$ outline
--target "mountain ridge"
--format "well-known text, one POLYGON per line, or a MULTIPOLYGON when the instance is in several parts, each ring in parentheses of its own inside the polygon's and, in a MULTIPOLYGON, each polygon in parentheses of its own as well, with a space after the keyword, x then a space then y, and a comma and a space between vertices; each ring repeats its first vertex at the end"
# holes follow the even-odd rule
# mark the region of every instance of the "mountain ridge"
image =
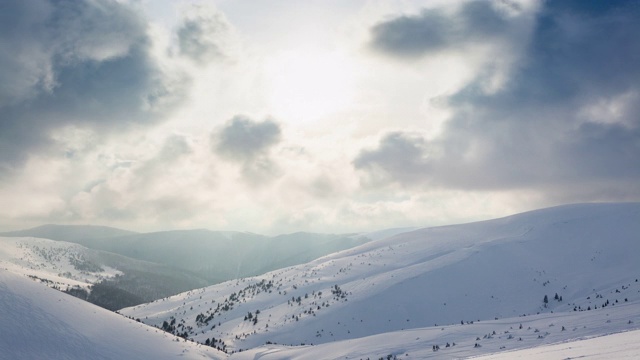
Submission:
POLYGON ((86 238, 97 238, 119 236, 137 234, 137 232, 111 227, 98 225, 73 225, 51 224, 45 224, 36 227, 14 231, 0 232, 0 236, 9 237, 39 237, 53 240, 73 242, 86 238))
POLYGON ((92 249, 105 251, 136 259, 172 267, 197 274, 213 284, 240 277, 252 276, 291 265, 303 263, 333 252, 349 248, 370 241, 366 236, 351 237, 338 234, 324 234, 301 232, 280 235, 271 237, 248 232, 232 231, 216 231, 205 229, 175 230, 146 233, 128 233, 115 236, 88 236, 88 229, 93 227, 71 226, 60 226, 50 227, 46 226, 3 234, 6 236, 38 236, 55 240, 73 242, 92 249), (50 237, 45 230, 51 228, 55 230, 66 229, 66 231, 57 231, 50 237), (61 237, 66 233, 74 233, 69 239, 61 237))

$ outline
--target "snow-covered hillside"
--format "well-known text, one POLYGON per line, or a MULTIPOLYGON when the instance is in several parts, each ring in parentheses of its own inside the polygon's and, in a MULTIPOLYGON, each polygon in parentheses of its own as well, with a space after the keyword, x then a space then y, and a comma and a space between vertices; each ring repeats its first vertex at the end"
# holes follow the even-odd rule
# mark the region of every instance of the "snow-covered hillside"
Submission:
POLYGON ((634 360, 640 356, 640 330, 640 301, 597 311, 558 313, 550 313, 528 316, 476 322, 472 324, 461 324, 424 328, 410 329, 381 334, 355 339, 338 341, 312 346, 299 346, 267 345, 231 355, 231 359, 244 360, 272 360, 289 359, 293 360, 314 359, 375 359, 391 357, 399 359, 464 358, 476 357, 488 354, 487 359, 513 359, 522 350, 520 358, 528 358, 534 354, 543 355, 540 359, 568 359, 567 349, 580 349, 572 342, 618 332, 623 332, 634 339, 635 345, 601 347, 597 352, 590 348, 582 348, 580 355, 607 355, 618 360, 622 351, 634 355, 634 360), (550 352, 551 344, 560 344, 550 352))
POLYGON ((0 329, 0 358, 25 360, 54 359, 78 360, 93 359, 101 360, 114 359, 224 359, 226 356, 209 347, 188 342, 161 331, 121 316, 47 287, 24 276, 17 275, 5 270, 0 270, 0 318, 2 322, 0 329))
POLYGON ((476 359, 489 360, 512 360, 517 359, 540 360, 546 360, 551 358, 562 359, 580 359, 587 358, 593 360, 609 360, 638 359, 640 355, 640 330, 626 332, 594 337, 586 339, 580 339, 573 341, 510 352, 504 352, 481 357, 476 359))
POLYGON ((92 284, 105 279, 113 277, 122 273, 115 269, 97 264, 87 258, 87 249, 77 244, 30 237, 0 237, 0 267, 18 274, 23 274, 38 280, 63 291, 73 287, 87 288, 92 284))
POLYGON ((140 306, 124 309, 122 313, 204 343, 216 339, 214 346, 223 347, 229 352, 250 349, 269 343, 292 345, 320 344, 424 327, 440 328, 454 326, 465 330, 450 338, 452 342, 465 343, 483 336, 484 328, 470 333, 479 320, 497 321, 527 315, 561 313, 589 315, 599 311, 637 304, 640 299, 640 266, 636 254, 640 253, 640 203, 582 204, 545 209, 490 221, 417 230, 369 243, 324 257, 310 263, 185 293, 140 306))
POLYGON ((198 287, 207 286, 207 282, 193 274, 166 266, 124 257, 119 255, 97 250, 89 249, 74 243, 29 237, 0 237, 0 269, 5 269, 18 274, 26 275, 59 290, 69 292, 81 298, 103 307, 113 310, 142 303, 198 287))

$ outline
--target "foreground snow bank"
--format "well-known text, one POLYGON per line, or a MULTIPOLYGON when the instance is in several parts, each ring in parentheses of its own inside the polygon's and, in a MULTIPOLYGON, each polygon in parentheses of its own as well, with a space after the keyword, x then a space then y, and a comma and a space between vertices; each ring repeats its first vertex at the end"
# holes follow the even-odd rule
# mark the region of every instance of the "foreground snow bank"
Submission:
POLYGON ((99 359, 168 359, 178 357, 182 359, 222 359, 226 357, 213 349, 177 339, 173 336, 75 298, 24 277, 4 270, 0 270, 0 318, 2 322, 0 329, 0 359, 67 359, 72 360, 99 359))

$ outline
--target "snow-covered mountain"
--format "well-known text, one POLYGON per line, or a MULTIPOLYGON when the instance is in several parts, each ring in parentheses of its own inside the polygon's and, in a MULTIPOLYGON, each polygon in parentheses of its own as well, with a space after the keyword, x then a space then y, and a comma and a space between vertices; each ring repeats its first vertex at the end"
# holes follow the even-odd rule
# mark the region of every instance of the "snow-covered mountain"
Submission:
POLYGON ((0 266, 6 270, 19 274, 23 274, 46 283, 61 290, 65 290, 75 287, 87 289, 90 285, 122 274, 119 270, 90 261, 93 256, 91 251, 77 244, 30 237, 0 237, 0 266))
MULTIPOLYGON (((427 328, 429 343, 445 346, 445 341, 491 349, 482 339, 488 329, 477 326, 488 321, 495 331, 508 331, 515 323, 543 316, 574 316, 555 340, 570 339, 571 324, 618 309, 629 309, 618 315, 621 323, 637 310, 640 299, 640 265, 636 255, 640 253, 640 203, 622 203, 618 204, 580 204, 540 210, 495 220, 459 225, 422 229, 400 234, 326 256, 306 264, 275 271, 259 276, 224 283, 125 309, 122 313, 203 343, 215 341, 214 346, 223 347, 229 352, 243 350, 262 351, 257 358, 273 351, 260 346, 271 343, 290 345, 321 344, 377 336, 376 343, 386 347, 391 335, 412 329, 427 328)), ((541 318, 543 323, 532 326, 543 333, 519 334, 524 339, 528 336, 550 336, 542 328, 544 322, 557 322, 548 318, 541 318)), ((622 324, 603 325, 597 332, 620 331, 622 324)), ((342 342, 343 353, 348 353, 348 343, 342 342)))
POLYGON ((74 243, 29 237, 0 237, 0 267, 15 273, 25 275, 62 291, 66 291, 100 306, 113 310, 146 302, 192 289, 208 285, 205 280, 187 272, 161 265, 129 258, 115 254, 86 248, 74 243))
POLYGON ((174 336, 67 295, 20 275, 4 270, 0 270, 0 318, 2 322, 0 329, 0 358, 25 360, 54 359, 78 360, 93 359, 97 360, 124 359, 223 359, 227 356, 209 347, 185 341, 174 336))

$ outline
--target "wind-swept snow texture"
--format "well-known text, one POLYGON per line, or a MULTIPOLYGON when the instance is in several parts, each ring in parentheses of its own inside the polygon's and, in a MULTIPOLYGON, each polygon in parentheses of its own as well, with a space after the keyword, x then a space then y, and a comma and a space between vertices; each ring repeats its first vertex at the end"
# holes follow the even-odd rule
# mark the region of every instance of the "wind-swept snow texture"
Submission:
POLYGON ((632 359, 636 359, 640 358, 640 330, 627 332, 579 340, 563 343, 510 352, 506 352, 475 358, 479 360, 511 360, 520 359, 537 360, 562 359, 617 360, 632 359))
MULTIPOLYGON (((581 204, 544 209, 495 220, 459 225, 422 229, 371 242, 355 248, 329 255, 309 263, 181 294, 148 304, 121 310, 124 314, 142 319, 146 323, 160 327, 175 320, 172 331, 201 342, 214 338, 230 352, 252 349, 270 343, 289 345, 321 344, 425 327, 460 326, 463 331, 452 341, 475 345, 475 338, 484 336, 482 331, 467 327, 471 322, 520 317, 526 318, 538 314, 574 313, 589 317, 599 311, 637 304, 640 299, 640 263, 637 256, 640 252, 640 203, 621 203, 617 204, 581 204)), ((605 323, 598 333, 621 331, 625 329, 605 323)), ((375 342, 384 345, 387 338, 381 337, 375 342)), ((556 339, 561 341, 571 338, 567 335, 556 339)))
POLYGON ((36 360, 47 359, 91 360, 122 359, 223 359, 225 356, 210 348, 182 340, 163 332, 67 295, 24 277, 5 270, 0 270, 0 359, 32 359, 36 360))
MULTIPOLYGON (((403 330, 354 339, 338 341, 312 346, 299 346, 267 345, 231 355, 232 360, 280 360, 284 359, 299 360, 328 359, 373 359, 386 358, 390 355, 399 359, 460 359, 492 354, 499 359, 528 358, 529 354, 548 355, 539 359, 566 359, 570 356, 560 356, 566 350, 580 348, 573 345, 573 341, 583 340, 616 332, 624 332, 640 328, 640 301, 593 311, 576 312, 550 313, 528 316, 476 322, 472 324, 462 324, 403 330), (518 349, 523 350, 524 358, 509 354, 519 354, 518 349), (549 344, 558 344, 563 346, 557 347, 549 344)), ((597 351, 591 346, 582 347, 581 356, 610 354, 610 359, 618 359, 618 353, 623 353, 627 356, 635 355, 635 359, 640 358, 639 331, 631 331, 628 336, 635 337, 635 345, 618 346, 618 341, 610 343, 609 349, 602 348, 597 351)))

